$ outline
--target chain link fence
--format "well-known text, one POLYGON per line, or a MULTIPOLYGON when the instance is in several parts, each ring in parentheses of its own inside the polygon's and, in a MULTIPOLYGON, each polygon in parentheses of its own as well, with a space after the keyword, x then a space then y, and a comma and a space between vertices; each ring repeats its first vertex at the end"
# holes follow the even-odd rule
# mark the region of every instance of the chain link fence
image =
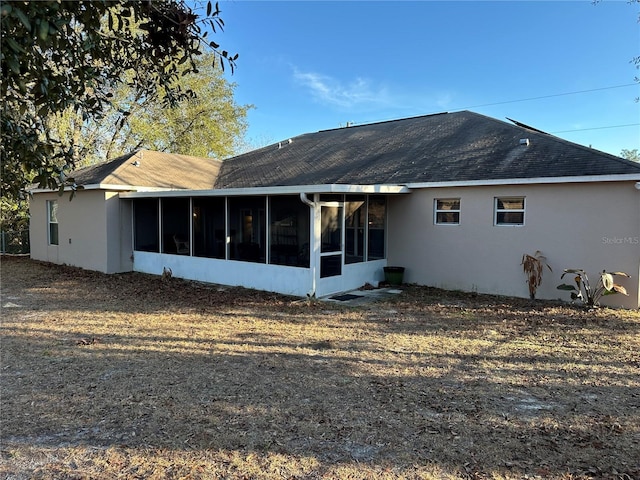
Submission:
POLYGON ((4 231, 0 232, 0 253, 5 254, 26 254, 30 253, 29 236, 29 230, 22 230, 20 231, 4 231))

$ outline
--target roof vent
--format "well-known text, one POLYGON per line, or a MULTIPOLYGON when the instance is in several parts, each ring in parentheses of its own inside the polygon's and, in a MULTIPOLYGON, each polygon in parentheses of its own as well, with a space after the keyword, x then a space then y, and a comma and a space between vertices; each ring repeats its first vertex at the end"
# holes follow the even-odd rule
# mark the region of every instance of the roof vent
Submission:
POLYGON ((135 161, 131 163, 134 167, 138 167, 140 166, 140 162, 137 160, 135 160, 135 161))
POLYGON ((531 141, 527 138, 524 138, 519 140, 519 144, 525 146, 529 146, 530 142, 531 141))

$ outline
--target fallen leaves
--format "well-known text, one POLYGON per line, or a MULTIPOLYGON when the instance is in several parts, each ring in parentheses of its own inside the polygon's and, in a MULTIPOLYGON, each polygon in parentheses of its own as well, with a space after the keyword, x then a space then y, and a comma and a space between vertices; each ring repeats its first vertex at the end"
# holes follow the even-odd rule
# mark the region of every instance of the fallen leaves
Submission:
POLYGON ((271 294, 137 274, 107 275, 27 261, 2 260, 3 293, 22 307, 2 311, 2 456, 0 475, 14 478, 346 478, 611 479, 638 478, 640 385, 636 352, 640 350, 640 314, 602 309, 592 313, 553 302, 535 302, 409 286, 392 299, 354 309, 271 294))

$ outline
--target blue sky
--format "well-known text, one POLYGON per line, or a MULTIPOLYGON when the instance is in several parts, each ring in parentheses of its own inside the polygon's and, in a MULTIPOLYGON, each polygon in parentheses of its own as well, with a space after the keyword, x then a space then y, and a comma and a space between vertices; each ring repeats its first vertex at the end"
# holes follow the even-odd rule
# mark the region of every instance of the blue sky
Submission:
POLYGON ((256 106, 249 112, 247 141, 255 147, 284 140, 301 134, 343 126, 348 122, 360 124, 447 111, 470 110, 499 119, 511 118, 580 144, 618 155, 622 149, 640 149, 640 104, 634 100, 640 96, 640 84, 633 82, 640 72, 630 61, 640 53, 639 4, 606 0, 594 6, 591 1, 486 2, 474 1, 421 2, 311 1, 259 1, 227 0, 219 2, 226 30, 214 37, 226 50, 239 54, 237 70, 226 77, 236 84, 236 102, 256 106))

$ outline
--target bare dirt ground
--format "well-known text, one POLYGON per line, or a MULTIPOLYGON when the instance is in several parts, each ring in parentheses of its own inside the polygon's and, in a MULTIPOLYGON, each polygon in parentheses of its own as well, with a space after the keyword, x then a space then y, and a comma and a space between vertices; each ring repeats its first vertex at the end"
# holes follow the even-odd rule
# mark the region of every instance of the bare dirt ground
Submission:
POLYGON ((458 478, 481 479, 640 479, 640 312, 605 309, 590 311, 564 304, 447 292, 406 285, 399 296, 354 308, 320 302, 309 302, 273 294, 136 274, 106 275, 12 257, 2 257, 1 278, 0 479, 247 479, 458 478))

